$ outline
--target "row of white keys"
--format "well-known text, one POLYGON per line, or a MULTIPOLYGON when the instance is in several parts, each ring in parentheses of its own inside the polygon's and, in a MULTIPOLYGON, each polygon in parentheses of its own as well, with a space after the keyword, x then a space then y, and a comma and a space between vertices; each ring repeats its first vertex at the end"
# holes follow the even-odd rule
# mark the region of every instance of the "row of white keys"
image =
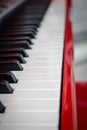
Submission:
POLYGON ((65 21, 65 7, 64 3, 59 4, 59 5, 55 4, 55 0, 53 0, 49 9, 43 22, 40 30, 38 34, 37 39, 33 40, 35 44, 31 47, 34 49, 27 51, 29 55, 29 59, 27 58, 26 57, 27 64, 23 65, 24 69, 23 72, 14 72, 19 81, 17 84, 11 84, 11 85, 14 89, 14 93, 10 95, 5 95, 7 94, 0 95, 0 98, 2 102, 6 105, 6 110, 5 114, 0 114, 0 130, 45 130, 58 130, 59 122, 60 95, 61 85, 62 64, 63 52, 64 29, 65 21))

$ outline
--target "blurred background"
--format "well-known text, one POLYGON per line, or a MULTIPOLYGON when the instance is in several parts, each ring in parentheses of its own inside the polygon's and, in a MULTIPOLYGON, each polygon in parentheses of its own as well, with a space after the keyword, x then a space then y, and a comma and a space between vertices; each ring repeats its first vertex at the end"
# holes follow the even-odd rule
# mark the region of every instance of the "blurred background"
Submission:
POLYGON ((87 81, 87 0, 73 0, 72 18, 73 22, 73 29, 74 35, 75 51, 75 77, 76 81, 87 81))

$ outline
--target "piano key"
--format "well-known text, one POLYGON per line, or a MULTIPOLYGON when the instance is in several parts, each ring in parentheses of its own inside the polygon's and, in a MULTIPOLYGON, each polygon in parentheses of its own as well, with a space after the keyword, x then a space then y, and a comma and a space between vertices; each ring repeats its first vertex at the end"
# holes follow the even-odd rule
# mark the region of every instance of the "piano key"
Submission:
POLYGON ((42 18, 41 19, 42 15, 43 14, 38 14, 34 15, 30 14, 31 15, 23 14, 22 15, 20 14, 20 15, 13 18, 17 20, 24 19, 36 19, 36 18, 41 20, 42 18))
MULTIPOLYGON (((57 64, 61 64, 62 61, 60 60, 59 61, 56 61, 56 57, 52 57, 52 58, 50 57, 48 59, 45 59, 43 56, 41 62, 39 57, 38 58, 36 58, 36 60, 34 61, 34 57, 33 56, 32 57, 30 56, 30 60, 29 59, 26 59, 27 60, 27 62, 29 64, 29 66, 38 66, 38 67, 42 67, 43 66, 45 67, 45 66, 49 66, 50 67, 50 66, 57 66, 60 67, 60 65, 57 64), (52 58, 55 58, 55 59, 52 61, 52 58), (48 60, 49 60, 49 64, 48 64, 48 60), (32 62, 31 59, 33 59, 32 62), (53 62, 53 61, 55 61, 53 62)), ((25 64, 23 66, 26 66, 27 64, 25 64)))
POLYGON ((14 54, 10 53, 8 54, 1 54, 0 56, 0 60, 13 60, 13 59, 17 60, 21 63, 26 63, 26 62, 22 55, 18 53, 12 53, 14 54))
POLYGON ((29 2, 26 6, 26 9, 24 6, 24 10, 23 10, 20 12, 24 11, 28 10, 26 11, 30 10, 31 11, 40 10, 40 12, 43 11, 44 13, 44 11, 47 7, 46 8, 47 4, 46 6, 47 3, 41 3, 40 5, 40 1, 37 6, 37 2, 34 6, 32 3, 32 6, 29 2))
POLYGON ((44 3, 44 2, 46 2, 45 0, 44 2, 42 0, 41 3, 40 2, 38 4, 36 2, 35 5, 32 3, 32 5, 30 5, 30 3, 28 3, 28 5, 27 4, 25 10, 29 10, 29 9, 36 10, 36 9, 42 9, 43 10, 47 8, 48 1, 47 3, 44 3), (42 2, 43 2, 43 5, 42 2))
POLYGON ((29 74, 29 73, 24 71, 22 75, 16 75, 21 81, 26 77, 25 81, 29 81, 27 82, 32 81, 38 81, 43 80, 44 81, 55 80, 55 81, 61 78, 59 76, 61 75, 55 74, 29 74))
POLYGON ((28 43, 32 45, 33 43, 29 37, 27 36, 22 36, 24 37, 21 36, 19 37, 0 37, 0 42, 8 41, 6 42, 13 41, 25 41, 30 42, 28 43))
POLYGON ((47 130, 45 129, 50 130, 57 130, 58 126, 55 124, 48 124, 44 125, 46 124, 42 125, 33 125, 35 124, 29 125, 24 125, 26 124, 22 125, 0 125, 0 130, 7 130, 5 129, 10 130, 18 130, 16 129, 21 130, 47 130))
MULTIPOLYGON (((42 53, 42 56, 41 53, 36 53, 36 54, 31 52, 30 50, 29 52, 27 51, 28 54, 29 54, 30 57, 29 58, 30 58, 30 62, 32 60, 33 62, 36 62, 36 61, 42 61, 43 62, 43 61, 49 61, 49 62, 52 62, 53 61, 57 62, 57 59, 60 59, 58 60, 59 63, 61 61, 61 55, 57 55, 55 56, 55 53, 50 54, 50 53, 42 53), (48 55, 48 56, 47 55, 48 55), (47 57, 46 57, 47 56, 47 57)), ((28 61, 28 58, 27 61, 28 61)), ((34 49, 34 48, 33 48, 34 49)))
POLYGON ((7 48, 3 49, 0 49, 0 54, 6 54, 4 53, 8 54, 12 53, 10 54, 18 53, 22 55, 24 57, 29 57, 29 56, 26 51, 22 48, 7 48))
POLYGON ((58 62, 53 62, 51 61, 50 63, 50 60, 48 64, 48 62, 38 62, 40 61, 36 62, 27 61, 27 62, 29 65, 27 67, 27 64, 23 64, 23 67, 26 67, 24 68, 28 70, 30 68, 43 68, 47 69, 45 68, 51 69, 52 68, 56 68, 60 70, 61 69, 61 65, 60 64, 62 64, 62 61, 58 62), (60 63, 58 64, 56 63, 60 63))
MULTIPOLYGON (((25 25, 19 26, 21 25, 17 26, 10 26, 9 29, 22 29, 20 28, 25 29, 34 29, 37 33, 38 30, 36 26, 34 25, 25 25)), ((8 28, 7 25, 6 28, 8 28)))
POLYGON ((29 33, 27 32, 31 33, 29 32, 33 33, 32 32, 35 34, 36 34, 36 30, 32 28, 12 28, 14 29, 10 28, 5 28, 7 29, 1 31, 2 33, 6 33, 10 32, 8 33, 15 32, 24 32, 29 33))
MULTIPOLYGON (((23 69, 25 70, 23 71, 28 71, 30 73, 50 73, 48 74, 52 73, 50 74, 54 73, 58 73, 58 67, 48 67, 50 66, 46 67, 40 67, 36 66, 38 67, 34 66, 33 67, 31 66, 23 69)), ((17 74, 20 73, 16 71, 15 73, 17 74)))
MULTIPOLYGON (((28 14, 29 13, 29 14, 38 14, 39 13, 39 14, 44 14, 46 10, 45 9, 44 7, 42 8, 42 7, 39 8, 39 7, 35 8, 35 6, 28 5, 26 8, 24 8, 24 9, 18 12, 18 15, 20 15, 20 14, 28 14)), ((44 6, 44 5, 43 6, 44 6)))
POLYGON ((4 113, 5 111, 5 107, 0 100, 0 113, 4 113))
POLYGON ((41 25, 38 23, 33 22, 32 24, 32 20, 29 24, 28 22, 26 23, 22 23, 24 22, 19 23, 21 22, 12 24, 9 26, 32 26, 39 27, 41 25))
POLYGON ((33 10, 22 10, 21 13, 29 15, 27 14, 29 13, 33 15, 41 14, 43 16, 44 15, 44 11, 41 9, 42 10, 36 9, 38 10, 31 9, 33 10))
POLYGON ((0 94, 9 94, 13 93, 13 89, 10 85, 8 81, 3 80, 2 82, 0 79, 0 94))
POLYGON ((20 35, 23 31, 24 32, 26 33, 26 37, 29 32, 30 35, 30 32, 34 34, 35 35, 36 35, 36 31, 33 29, 21 29, 23 28, 19 29, 15 28, 17 29, 13 29, 9 30, 11 29, 5 30, 1 33, 9 33, 7 32, 11 33, 15 33, 18 32, 16 33, 20 32, 20 35))
MULTIPOLYGON (((48 89, 58 89, 56 90, 60 91, 60 88, 58 87, 60 84, 58 79, 58 81, 56 80, 50 80, 42 81, 44 80, 36 81, 24 81, 24 80, 20 82, 20 79, 19 81, 16 85, 17 89, 24 89, 22 90, 27 89, 35 89, 37 86, 37 89, 43 90, 43 89, 47 90, 48 89)), ((15 90, 15 84, 11 84, 11 85, 15 90)))
POLYGON ((33 111, 37 110, 35 111, 40 110, 58 110, 58 105, 59 101, 57 99, 49 100, 46 99, 40 100, 41 99, 37 100, 32 100, 26 99, 28 100, 10 100, 8 103, 7 100, 3 100, 4 105, 7 106, 8 106, 8 110, 6 110, 6 112, 9 111, 8 112, 23 111, 33 111))
POLYGON ((43 17, 43 15, 41 14, 32 14, 34 15, 30 14, 31 15, 26 14, 20 15, 22 14, 19 15, 15 17, 14 16, 14 20, 24 20, 22 19, 27 20, 37 20, 41 22, 43 17))
POLYGON ((9 71, 14 70, 15 71, 19 70, 19 71, 23 70, 23 68, 19 62, 20 61, 14 60, 0 60, 0 71, 9 71))
POLYGON ((21 110, 18 114, 18 112, 5 112, 5 113, 7 117, 8 118, 3 118, 3 116, 1 113, 0 118, 0 123, 1 121, 2 125, 9 124, 21 125, 20 126, 24 124, 27 125, 33 125, 31 126, 36 125, 42 125, 42 126, 47 124, 51 125, 49 124, 56 124, 57 126, 58 122, 57 124, 58 118, 57 114, 58 116, 58 111, 56 110, 51 111, 47 111, 43 110, 45 111, 28 111, 24 112, 22 111, 21 113, 21 110), (17 118, 16 116, 17 114, 17 118), (44 118, 41 118, 42 117, 44 118))
MULTIPOLYGON (((47 61, 47 60, 52 61, 52 60, 57 62, 58 61, 59 63, 60 59, 58 60, 55 58, 57 56, 57 58, 59 58, 60 54, 58 55, 58 52, 61 53, 61 52, 54 49, 52 50, 52 49, 48 50, 47 49, 45 50, 45 54, 43 50, 41 51, 41 50, 38 51, 37 49, 36 52, 31 50, 29 52, 27 49, 26 51, 29 55, 31 59, 33 57, 35 56, 36 57, 37 57, 36 60, 34 60, 34 58, 33 58, 33 63, 34 61, 47 61), (48 57, 45 57, 48 56, 48 57), (55 55, 57 55, 55 56, 55 55)), ((33 47, 33 50, 34 50, 34 47, 33 47)))
MULTIPOLYGON (((1 42, 0 43, 0 48, 11 48, 15 47, 20 48, 20 47, 26 49, 31 49, 31 45, 30 47, 29 42, 25 41, 10 41, 8 42, 4 41, 6 42, 3 41, 1 42)), ((10 37, 10 35, 7 36, 10 37)), ((14 38, 16 37, 14 36, 13 34, 14 38)), ((4 39, 4 36, 3 37, 4 39)))
POLYGON ((6 25, 5 24, 5 28, 16 29, 22 29, 20 28, 26 29, 30 28, 35 30, 37 33, 38 29, 37 26, 33 25, 25 25, 27 24, 21 25, 20 24, 16 26, 12 26, 8 25, 10 26, 6 25), (7 26, 8 26, 8 27, 7 28, 7 26))
POLYGON ((14 100, 18 100, 22 99, 20 100, 25 99, 56 99, 60 100, 60 91, 59 93, 58 89, 45 89, 47 90, 43 89, 39 89, 35 88, 37 89, 13 89, 15 90, 13 94, 12 95, 8 95, 6 94, 0 95, 0 100, 5 100, 3 99, 11 100, 9 99, 14 100))
POLYGON ((29 36, 31 38, 35 38, 35 33, 30 31, 26 32, 28 31, 21 32, 23 31, 18 31, 20 32, 9 32, 3 33, 0 35, 1 37, 10 36, 10 37, 13 36, 19 36, 17 37, 24 36, 29 36))
POLYGON ((1 80, 5 80, 9 82, 10 83, 17 83, 18 81, 14 74, 10 71, 9 72, 5 71, 1 71, 0 74, 0 78, 1 80))

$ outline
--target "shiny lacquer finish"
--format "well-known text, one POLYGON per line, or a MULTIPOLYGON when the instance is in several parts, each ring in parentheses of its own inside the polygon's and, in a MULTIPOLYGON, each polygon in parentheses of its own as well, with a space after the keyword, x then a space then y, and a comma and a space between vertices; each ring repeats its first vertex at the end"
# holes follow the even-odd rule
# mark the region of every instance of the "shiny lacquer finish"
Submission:
POLYGON ((65 38, 64 45, 65 43, 64 52, 64 58, 63 63, 64 61, 63 72, 63 77, 62 92, 62 104, 61 108, 62 106, 61 115, 61 130, 78 130, 77 120, 77 116, 76 101, 76 96, 75 85, 74 76, 73 63, 74 59, 73 44, 72 27, 72 24, 70 20, 70 10, 71 2, 69 2, 67 1, 66 17, 66 25, 65 34, 65 38))

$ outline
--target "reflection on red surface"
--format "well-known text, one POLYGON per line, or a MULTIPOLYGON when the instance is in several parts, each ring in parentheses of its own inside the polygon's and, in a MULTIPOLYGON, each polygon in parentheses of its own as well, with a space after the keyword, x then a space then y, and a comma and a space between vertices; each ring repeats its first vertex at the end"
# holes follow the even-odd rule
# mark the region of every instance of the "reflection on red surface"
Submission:
POLYGON ((77 115, 77 111, 76 98, 76 94, 74 76, 73 66, 74 58, 74 54, 73 50, 74 52, 73 45, 74 45, 73 42, 72 28, 72 24, 70 20, 71 2, 68 0, 67 1, 66 18, 66 23, 65 36, 64 47, 65 45, 64 50, 64 61, 63 76, 63 80, 62 97, 62 103, 61 120, 61 130, 78 130, 77 115))
POLYGON ((75 86, 73 66, 73 46, 72 31, 71 25, 72 25, 70 21, 67 21, 67 27, 65 39, 65 43, 64 62, 63 79, 63 83, 62 98, 62 113, 61 117, 62 115, 61 122, 61 130, 78 130, 77 119, 77 114, 76 99, 76 93, 75 86))
POLYGON ((63 76, 63 80, 62 97, 62 103, 61 120, 61 125, 60 129, 63 130, 87 130, 87 82, 79 83, 81 82, 75 83, 74 79, 74 75, 73 66, 74 58, 73 53, 74 55, 73 49, 74 51, 73 46, 74 45, 73 43, 72 26, 70 19, 70 14, 71 8, 70 10, 71 5, 71 1, 69 0, 67 0, 67 4, 66 17, 66 26, 65 35, 65 39, 64 46, 65 44, 64 53, 64 61, 63 76))

